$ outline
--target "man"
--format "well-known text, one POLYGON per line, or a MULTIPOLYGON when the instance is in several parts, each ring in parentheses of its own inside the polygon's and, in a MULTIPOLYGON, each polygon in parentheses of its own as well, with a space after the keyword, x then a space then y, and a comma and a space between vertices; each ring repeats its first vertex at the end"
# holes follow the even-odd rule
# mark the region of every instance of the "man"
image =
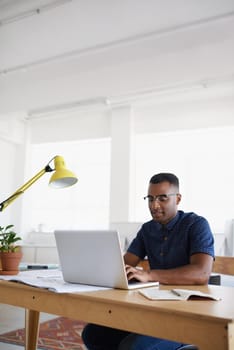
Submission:
MULTIPOLYGON (((128 279, 136 279, 143 282, 150 281, 157 281, 162 284, 192 285, 197 284, 207 284, 211 273, 214 255, 214 240, 208 223, 206 219, 193 213, 185 213, 177 209, 181 199, 181 195, 179 192, 179 180, 174 174, 168 173, 161 173, 151 177, 148 189, 148 194, 145 198, 148 202, 149 209, 154 220, 144 223, 137 235, 130 245, 124 257, 128 279), (138 270, 136 266, 145 256, 149 259, 150 271, 138 270)), ((89 350, 174 350, 179 349, 184 344, 172 341, 131 333, 124 331, 96 325, 88 324, 83 331, 82 337, 85 344, 89 350)))

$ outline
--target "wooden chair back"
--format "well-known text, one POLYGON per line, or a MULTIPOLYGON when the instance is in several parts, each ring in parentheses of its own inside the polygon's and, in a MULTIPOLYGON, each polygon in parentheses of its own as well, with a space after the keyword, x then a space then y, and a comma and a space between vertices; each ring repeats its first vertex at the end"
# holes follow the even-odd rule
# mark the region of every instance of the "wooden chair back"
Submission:
POLYGON ((234 257, 222 256, 216 256, 213 264, 213 268, 212 271, 216 273, 224 274, 229 275, 234 275, 234 257))
MULTIPOLYGON (((220 256, 216 256, 214 261, 213 266, 212 272, 221 274, 232 275, 234 276, 234 257, 220 256)), ((142 266, 141 267, 146 270, 149 269, 149 264, 147 259, 140 261, 140 262, 138 266, 142 266)))

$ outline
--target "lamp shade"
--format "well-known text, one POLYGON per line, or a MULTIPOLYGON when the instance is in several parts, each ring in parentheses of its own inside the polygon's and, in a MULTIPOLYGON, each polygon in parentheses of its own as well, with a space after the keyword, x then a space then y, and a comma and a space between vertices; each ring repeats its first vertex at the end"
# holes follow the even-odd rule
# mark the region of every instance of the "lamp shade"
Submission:
POLYGON ((53 174, 50 179, 49 184, 51 187, 58 188, 62 188, 71 186, 75 184, 78 180, 74 173, 67 169, 66 168, 65 163, 63 157, 57 155, 54 159, 55 170, 53 174))

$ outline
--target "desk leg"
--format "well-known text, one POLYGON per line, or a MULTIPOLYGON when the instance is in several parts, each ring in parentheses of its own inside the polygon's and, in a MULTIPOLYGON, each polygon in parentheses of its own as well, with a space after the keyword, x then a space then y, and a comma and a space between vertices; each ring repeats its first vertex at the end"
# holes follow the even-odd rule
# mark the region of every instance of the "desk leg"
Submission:
POLYGON ((26 309, 25 312, 25 349, 28 350, 35 350, 37 349, 37 345, 39 329, 39 324, 40 312, 32 310, 26 309))

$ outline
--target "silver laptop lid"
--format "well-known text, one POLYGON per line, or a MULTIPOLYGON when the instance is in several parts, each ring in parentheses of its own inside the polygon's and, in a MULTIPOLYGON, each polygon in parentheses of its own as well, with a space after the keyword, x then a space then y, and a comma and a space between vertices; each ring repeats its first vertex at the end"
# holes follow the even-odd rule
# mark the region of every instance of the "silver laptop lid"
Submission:
POLYGON ((125 270, 118 232, 113 230, 56 230, 54 233, 62 272, 64 280, 71 283, 77 283, 94 285, 106 287, 128 289, 128 283, 125 270))

